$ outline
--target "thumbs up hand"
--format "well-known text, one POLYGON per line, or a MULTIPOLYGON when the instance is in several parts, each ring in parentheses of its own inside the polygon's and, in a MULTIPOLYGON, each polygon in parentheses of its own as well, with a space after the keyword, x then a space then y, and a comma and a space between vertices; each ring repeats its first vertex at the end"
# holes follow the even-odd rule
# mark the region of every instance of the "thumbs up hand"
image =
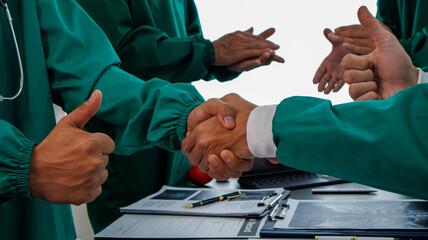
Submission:
POLYGON ((89 133, 82 130, 85 124, 95 115, 101 104, 101 92, 97 90, 92 94, 91 98, 61 120, 46 138, 38 145, 33 148, 29 178, 29 188, 32 196, 41 198, 49 202, 59 204, 74 204, 78 205, 92 201, 102 192, 101 184, 105 182, 108 176, 106 168, 108 161, 108 155, 114 150, 115 146, 113 140, 103 133, 89 133))
POLYGON ((417 84, 419 71, 413 65, 411 60, 395 36, 378 20, 372 16, 366 7, 361 7, 358 11, 358 17, 362 25, 367 31, 375 42, 376 48, 371 54, 360 56, 349 54, 344 57, 342 61, 342 66, 345 70, 344 77, 345 82, 350 83, 349 92, 350 96, 355 100, 366 100, 387 99, 399 91, 417 84))

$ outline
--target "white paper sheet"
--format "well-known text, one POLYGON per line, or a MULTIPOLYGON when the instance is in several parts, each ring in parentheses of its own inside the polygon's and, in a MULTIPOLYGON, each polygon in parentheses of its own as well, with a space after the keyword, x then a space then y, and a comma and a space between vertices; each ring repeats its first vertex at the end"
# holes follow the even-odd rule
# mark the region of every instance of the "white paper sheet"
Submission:
POLYGON ((259 237, 259 232, 265 221, 265 218, 254 219, 248 218, 214 217, 186 216, 160 215, 125 214, 101 232, 94 237, 99 238, 151 238, 155 239, 170 238, 186 239, 197 238, 248 238, 259 237))

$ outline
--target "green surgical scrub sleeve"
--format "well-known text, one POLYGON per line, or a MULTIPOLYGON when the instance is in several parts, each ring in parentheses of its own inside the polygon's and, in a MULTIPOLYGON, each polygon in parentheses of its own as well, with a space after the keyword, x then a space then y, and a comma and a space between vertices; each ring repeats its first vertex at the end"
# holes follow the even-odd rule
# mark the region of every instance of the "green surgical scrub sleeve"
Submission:
MULTIPOLYGON (((142 149, 158 146, 170 150, 180 150, 180 140, 185 136, 187 113, 204 101, 193 86, 189 84, 173 84, 157 79, 145 82, 125 72, 117 67, 120 62, 104 33, 73 0, 16 0, 9 3, 22 60, 25 79, 21 95, 16 100, 0 102, 0 136, 2 140, 0 147, 0 239, 72 239, 76 238, 70 206, 52 204, 38 198, 31 197, 28 186, 29 167, 33 146, 41 142, 55 126, 55 118, 52 104, 56 103, 69 112, 81 105, 95 89, 100 89, 103 93, 102 105, 97 113, 87 125, 86 129, 92 132, 97 131, 105 132, 115 140, 116 146, 115 152, 119 154, 129 154, 142 149)), ((14 45, 7 21, 0 21, 0 42, 2 46, 0 57, 0 95, 11 96, 17 92, 20 77, 14 45)), ((6 19, 5 12, 0 10, 0 19, 6 19)))
POLYGON ((336 105, 332 106, 330 101, 315 98, 301 97, 294 97, 286 99, 278 105, 273 121, 273 133, 274 143, 278 147, 276 155, 279 161, 283 164, 307 171, 334 176, 374 187, 423 199, 428 199, 428 109, 427 105, 428 93, 428 84, 421 84, 399 92, 388 100, 365 101, 336 105))
POLYGON ((377 18, 383 22, 388 27, 389 27, 394 34, 399 40, 401 44, 411 58, 415 66, 423 67, 428 65, 428 46, 427 42, 428 30, 428 16, 427 12, 428 8, 428 1, 424 0, 378 0, 378 7, 377 18))
POLYGON ((122 62, 121 68, 143 79, 158 77, 173 82, 190 82, 202 79, 209 80, 215 78, 221 81, 231 80, 241 73, 228 70, 224 67, 214 67, 215 60, 214 49, 211 41, 204 39, 195 3, 191 0, 164 0, 160 1, 144 0, 131 0, 127 1, 119 0, 77 0, 81 5, 105 32, 118 54, 122 62))

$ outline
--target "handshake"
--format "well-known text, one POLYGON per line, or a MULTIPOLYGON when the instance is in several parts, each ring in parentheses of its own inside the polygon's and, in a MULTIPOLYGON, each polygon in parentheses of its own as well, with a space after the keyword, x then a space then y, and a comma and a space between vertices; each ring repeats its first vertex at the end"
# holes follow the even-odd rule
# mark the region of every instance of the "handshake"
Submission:
MULTIPOLYGON (((196 108, 189 114, 187 122, 187 133, 185 138, 182 143, 182 148, 183 154, 187 156, 192 164, 198 166, 201 171, 206 172, 212 177, 220 181, 224 181, 231 177, 236 178, 240 176, 243 171, 247 171, 252 168, 254 155, 250 150, 247 140, 247 124, 250 114, 257 106, 247 101, 236 94, 232 93, 218 99, 211 99, 196 108)), ((273 163, 278 163, 277 159, 269 159, 273 163)))

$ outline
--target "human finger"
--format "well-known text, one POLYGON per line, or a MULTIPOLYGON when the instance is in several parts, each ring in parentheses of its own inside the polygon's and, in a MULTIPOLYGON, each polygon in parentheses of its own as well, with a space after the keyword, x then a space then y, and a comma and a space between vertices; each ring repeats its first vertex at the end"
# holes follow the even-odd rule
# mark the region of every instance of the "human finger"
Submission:
POLYGON ((269 28, 267 29, 258 35, 259 36, 265 39, 269 38, 271 36, 275 33, 275 28, 269 28))
POLYGON ((325 73, 318 84, 318 91, 321 92, 325 90, 326 86, 329 81, 331 77, 331 75, 327 73, 326 74, 325 73))
POLYGON ((336 86, 334 87, 333 92, 337 92, 342 88, 344 84, 344 80, 343 79, 339 79, 337 82, 336 86))
POLYGON ((89 100, 88 100, 81 105, 76 109, 63 118, 59 123, 61 125, 66 125, 82 129, 87 122, 93 117, 98 110, 101 105, 102 95, 100 91, 99 90, 95 90, 92 94, 89 100))
POLYGON ((218 171, 216 171, 216 167, 218 163, 222 161, 217 155, 211 155, 209 158, 208 164, 209 168, 208 172, 207 172, 209 176, 210 176, 218 181, 227 181, 230 177, 225 176, 222 172, 218 171))
POLYGON ((257 67, 262 65, 261 61, 257 58, 258 59, 253 59, 245 60, 235 64, 226 67, 230 70, 236 71, 240 72, 247 71, 251 70, 257 67))
POLYGON ((356 99, 355 100, 355 101, 359 101, 374 100, 381 100, 381 98, 378 93, 377 93, 374 91, 370 91, 360 96, 356 99))
POLYGON ((254 29, 255 28, 251 27, 247 30, 243 32, 245 32, 253 34, 254 29))
POLYGON ((375 91, 377 90, 377 86, 376 82, 372 81, 368 81, 370 82, 362 82, 354 83, 349 86, 349 94, 352 99, 355 100, 357 99, 364 94, 371 91, 375 91))
POLYGON ((331 29, 327 28, 326 27, 323 31, 323 33, 325 37, 329 42, 333 43, 331 37, 333 33, 331 29))
POLYGON ((349 84, 361 82, 374 81, 374 74, 372 70, 371 69, 361 70, 357 70, 351 69, 345 71, 343 77, 344 81, 349 84))
POLYGON ((101 147, 101 150, 103 154, 109 154, 113 152, 115 148, 115 144, 113 140, 107 135, 103 133, 99 133, 93 133, 93 135, 97 138, 100 143, 101 147))
POLYGON ((313 79, 313 83, 315 84, 319 83, 322 78, 327 71, 326 66, 325 68, 324 61, 319 67, 316 72, 313 79))
POLYGON ((327 84, 327 86, 324 90, 324 94, 329 94, 333 89, 336 85, 337 81, 337 79, 333 77, 331 77, 327 84))
POLYGON ((198 159, 190 158, 189 156, 196 144, 197 138, 196 134, 192 132, 189 132, 183 140, 181 144, 181 149, 183 154, 188 157, 192 165, 196 165, 199 163, 200 159, 199 157, 198 159))
POLYGON ((334 29, 335 33, 337 31, 341 32, 342 31, 346 31, 348 30, 359 29, 363 27, 359 24, 350 24, 352 25, 341 26, 334 29))
POLYGON ((253 166, 253 160, 251 159, 241 159, 236 156, 232 151, 228 150, 224 150, 220 152, 220 156, 221 158, 227 166, 229 168, 235 171, 246 171, 250 170, 253 166))
POLYGON ((372 47, 374 46, 374 42, 373 41, 370 37, 368 38, 363 38, 347 37, 334 34, 333 34, 331 38, 335 41, 339 42, 352 44, 355 45, 368 47, 372 47))
POLYGON ((267 160, 273 164, 279 164, 279 162, 277 158, 267 158, 267 160))
POLYGON ((104 169, 101 174, 100 176, 99 185, 101 185, 106 182, 107 178, 108 180, 109 173, 108 175, 108 170, 106 169, 104 169))
POLYGON ((212 173, 217 173, 214 175, 218 176, 222 176, 226 177, 237 178, 242 175, 242 171, 238 171, 234 169, 232 169, 222 160, 218 158, 219 157, 215 155, 210 157, 208 161, 208 162, 210 166, 210 168, 209 168, 212 173))
POLYGON ((343 46, 347 49, 354 53, 361 54, 368 54, 374 51, 375 50, 375 46, 363 46, 347 43, 343 43, 343 46))
POLYGON ((274 53, 272 61, 279 62, 280 63, 284 63, 285 61, 285 59, 278 55, 277 55, 274 53))
POLYGON ((233 129, 235 126, 235 114, 232 108, 226 103, 218 99, 213 98, 208 100, 191 111, 188 117, 187 122, 187 132, 191 131, 200 123, 214 116, 218 118, 219 122, 227 129, 233 129))
POLYGON ((370 38, 370 36, 366 30, 362 26, 358 24, 359 25, 355 25, 344 27, 340 27, 335 29, 334 32, 335 35, 342 36, 357 38, 370 38))
POLYGON ((347 54, 342 60, 341 65, 345 70, 347 69, 351 69, 362 70, 371 69, 373 66, 373 64, 369 59, 368 55, 359 56, 354 54, 347 54))
POLYGON ((386 39, 390 38, 392 34, 386 27, 384 24, 383 24, 371 14, 368 10, 366 6, 363 6, 358 9, 358 18, 361 24, 371 36, 371 38, 375 41, 376 45, 381 43, 386 39))

